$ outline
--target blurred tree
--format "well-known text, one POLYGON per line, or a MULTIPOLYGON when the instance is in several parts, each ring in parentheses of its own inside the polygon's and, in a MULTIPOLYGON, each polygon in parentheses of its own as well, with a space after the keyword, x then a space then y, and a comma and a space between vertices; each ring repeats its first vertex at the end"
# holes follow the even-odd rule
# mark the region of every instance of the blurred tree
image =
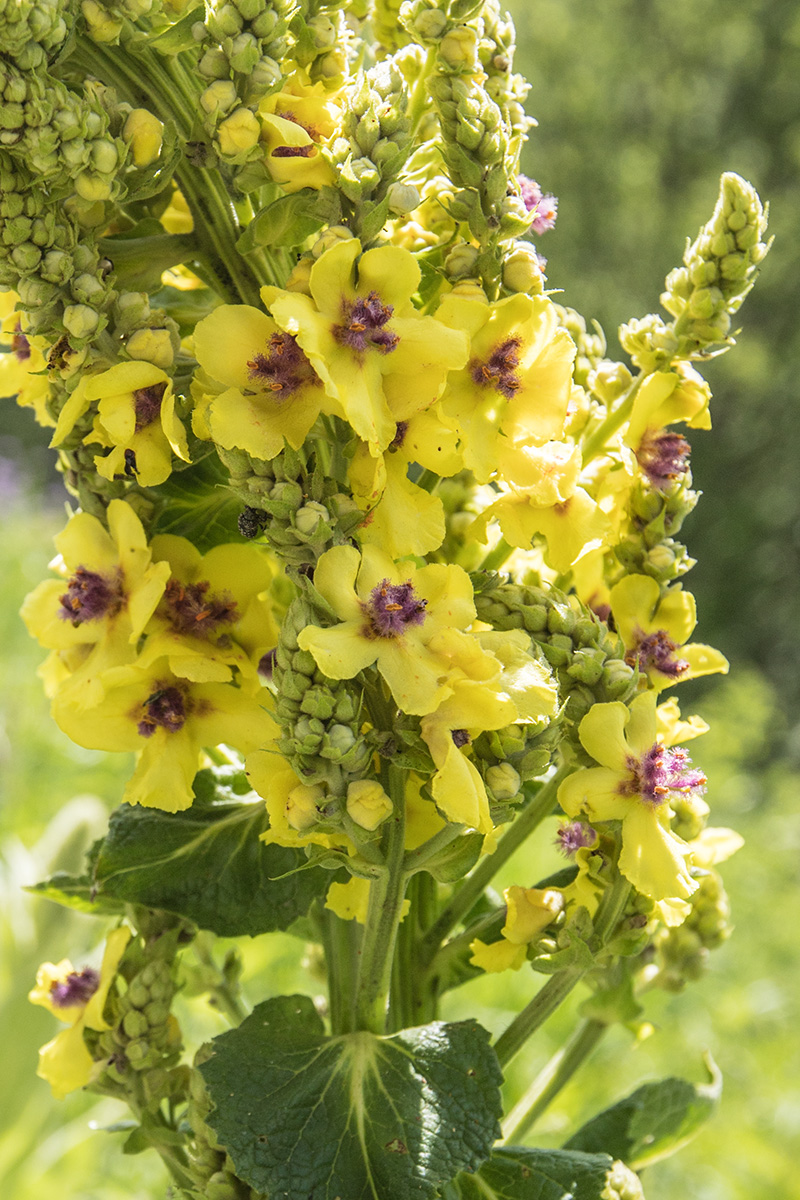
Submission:
POLYGON ((518 0, 509 4, 518 29, 518 67, 534 82, 527 107, 540 122, 526 149, 522 168, 560 199, 558 226, 539 245, 548 259, 548 285, 565 290, 564 301, 604 325, 611 355, 619 355, 615 332, 620 322, 656 309, 664 274, 680 260, 686 235, 692 237, 713 208, 720 172, 733 169, 751 180, 771 206, 771 229, 777 241, 742 315, 743 334, 735 351, 709 364, 705 371, 716 397, 713 434, 693 434, 695 485, 707 493, 686 529, 690 551, 699 561, 687 584, 697 596, 701 619, 699 635, 735 657, 765 667, 789 703, 800 698, 796 626, 800 603, 800 421, 800 203, 797 183, 800 166, 800 11, 793 0, 538 0, 532 6, 518 0))

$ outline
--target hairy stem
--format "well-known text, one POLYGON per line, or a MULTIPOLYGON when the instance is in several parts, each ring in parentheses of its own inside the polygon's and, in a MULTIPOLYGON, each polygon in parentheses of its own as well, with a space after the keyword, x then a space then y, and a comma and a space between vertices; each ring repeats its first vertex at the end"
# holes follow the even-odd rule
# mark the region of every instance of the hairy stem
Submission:
POLYGON ((506 1144, 518 1143, 528 1132, 591 1053, 609 1027, 603 1022, 588 1020, 581 1023, 567 1044, 555 1054, 533 1081, 522 1097, 510 1112, 503 1125, 503 1136, 506 1144))

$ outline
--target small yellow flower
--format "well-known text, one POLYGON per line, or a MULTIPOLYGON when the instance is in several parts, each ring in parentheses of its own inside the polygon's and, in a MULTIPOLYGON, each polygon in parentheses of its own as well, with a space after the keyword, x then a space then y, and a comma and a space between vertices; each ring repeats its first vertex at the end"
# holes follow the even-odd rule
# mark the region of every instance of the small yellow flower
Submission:
POLYGON ((19 406, 32 408, 38 424, 51 428, 55 423, 47 409, 47 402, 50 395, 49 381, 46 373, 45 344, 41 339, 25 333, 25 314, 13 311, 18 298, 15 292, 0 293, 0 393, 4 396, 15 396, 19 406))
POLYGON ((503 893, 507 908, 506 922, 502 930, 502 941, 487 944, 477 939, 471 943, 471 963, 489 973, 499 972, 509 969, 518 970, 526 960, 528 946, 558 917, 565 907, 564 895, 557 889, 526 888, 514 885, 506 889, 503 893))
POLYGON ((310 84, 303 73, 298 72, 284 80, 280 91, 272 93, 261 102, 258 112, 261 128, 260 136, 266 152, 265 164, 272 178, 289 194, 305 187, 319 188, 334 182, 335 174, 320 150, 337 129, 342 111, 335 96, 320 83, 310 84))
POLYGON ((618 868, 638 891, 656 900, 686 899, 698 886, 689 873, 690 847, 670 831, 670 795, 679 794, 691 796, 703 792, 706 780, 702 772, 692 769, 685 751, 667 748, 658 739, 655 692, 640 693, 628 707, 620 702, 595 704, 579 725, 579 737, 584 748, 601 766, 576 771, 563 782, 558 793, 559 803, 571 819, 584 812, 593 823, 614 820, 622 821, 622 847, 618 868))
POLYGON ((147 167, 157 160, 161 150, 164 125, 149 109, 135 108, 129 114, 122 129, 122 138, 130 147, 132 161, 137 168, 147 167))
POLYGON ((711 647, 696 643, 684 645, 696 625, 696 610, 694 596, 675 585, 663 592, 651 576, 627 575, 611 589, 610 604, 616 626, 626 648, 626 660, 646 674, 652 686, 659 691, 678 682, 715 673, 727 673, 729 664, 723 655, 711 647))
POLYGON ((430 649, 430 642, 440 630, 452 626, 463 628, 476 618, 471 584, 466 572, 457 566, 434 564, 420 568, 404 563, 397 565, 377 548, 367 544, 361 555, 351 546, 336 546, 320 557, 313 584, 340 618, 342 623, 326 628, 308 626, 299 633, 298 645, 312 654, 321 671, 330 679, 351 678, 374 663, 389 686, 397 704, 407 714, 431 713, 452 690, 447 678, 447 662, 430 649))
POLYGON ((369 831, 373 831, 386 820, 393 810, 392 801, 377 780, 362 779, 349 783, 347 791, 346 807, 349 815, 356 824, 369 831))
POLYGON ((86 1046, 83 1035, 85 1029, 104 1031, 110 1028, 103 1015, 107 995, 130 937, 130 931, 124 925, 108 935, 100 972, 88 967, 77 972, 66 958, 58 964, 46 963, 39 968, 35 986, 27 997, 33 1003, 44 1007, 61 1020, 69 1023, 69 1028, 63 1030, 40 1050, 37 1074, 49 1082, 54 1096, 61 1099, 75 1089, 86 1086, 91 1080, 95 1064, 86 1046))

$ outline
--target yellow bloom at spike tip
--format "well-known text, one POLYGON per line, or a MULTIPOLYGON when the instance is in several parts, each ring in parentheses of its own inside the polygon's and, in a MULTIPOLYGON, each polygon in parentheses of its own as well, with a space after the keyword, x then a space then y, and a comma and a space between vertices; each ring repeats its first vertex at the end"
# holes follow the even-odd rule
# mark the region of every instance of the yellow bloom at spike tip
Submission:
POLYGON ((202 556, 189 540, 172 535, 156 535, 151 544, 154 562, 167 562, 170 573, 159 606, 148 626, 138 665, 145 669, 160 657, 166 657, 173 674, 197 682, 229 682, 233 677, 232 668, 238 668, 244 678, 242 684, 252 691, 261 689, 258 670, 262 657, 278 643, 278 628, 266 593, 276 573, 268 552, 255 545, 220 544, 202 556))
POLYGON ((288 444, 299 450, 322 410, 330 411, 322 384, 296 337, 284 331, 264 312, 249 305, 221 305, 197 324, 194 336, 195 356, 212 386, 207 389, 201 375, 196 378, 195 389, 200 393, 192 418, 194 434, 228 449, 241 449, 260 459, 273 459, 288 444))
POLYGON ((441 404, 445 419, 453 422, 460 433, 465 464, 483 484, 497 471, 499 447, 505 442, 539 445, 562 438, 572 389, 572 367, 576 346, 565 330, 558 329, 555 309, 550 299, 519 294, 489 305, 455 295, 445 297, 435 316, 449 327, 466 331, 470 336, 470 358, 463 368, 450 376, 441 404))
POLYGON ((106 998, 131 935, 128 927, 122 926, 108 935, 99 973, 90 966, 77 971, 66 958, 57 964, 45 963, 39 968, 35 986, 27 997, 32 1003, 46 1008, 55 1016, 70 1025, 40 1049, 37 1074, 48 1082, 55 1097, 62 1100, 69 1092, 90 1084, 95 1068, 95 1063, 86 1046, 83 1034, 85 1029, 102 1032, 110 1028, 103 1016, 106 998))
POLYGON ((625 645, 627 663, 638 666, 658 692, 681 681, 716 673, 727 673, 729 665, 724 656, 712 647, 696 643, 685 645, 697 622, 694 596, 675 585, 663 592, 653 577, 642 575, 627 575, 611 589, 609 601, 616 627, 625 645))
POLYGON ((106 691, 104 699, 91 713, 91 720, 62 689, 53 700, 53 715, 60 728, 77 744, 90 749, 137 752, 136 768, 123 796, 124 802, 176 812, 189 808, 193 801, 192 783, 200 765, 202 748, 225 743, 245 754, 272 741, 278 733, 278 727, 256 698, 228 683, 194 683, 171 674, 165 659, 160 659, 146 671, 135 666, 112 669, 105 675, 106 691))
POLYGON ((503 927, 501 941, 487 944, 476 938, 471 944, 471 963, 489 973, 496 973, 509 969, 518 970, 526 960, 528 946, 558 917, 565 907, 564 896, 560 890, 529 888, 514 885, 504 890, 503 895, 506 902, 506 921, 503 927))
POLYGON ((670 796, 697 796, 705 790, 705 775, 691 767, 688 755, 680 748, 669 749, 659 742, 655 692, 649 691, 636 696, 629 707, 619 702, 595 704, 581 721, 578 734, 584 748, 601 766, 578 770, 560 785, 558 799, 564 812, 573 820, 583 813, 594 824, 616 819, 622 822, 622 848, 618 868, 637 890, 657 901, 688 898, 698 887, 690 873, 691 848, 670 830, 670 796))
POLYGON ((54 663, 48 674, 69 685, 71 701, 81 712, 101 702, 104 692, 102 678, 106 671, 135 661, 140 637, 163 595, 170 573, 168 563, 155 563, 142 524, 129 504, 115 498, 107 509, 108 531, 96 517, 82 512, 75 514, 54 541, 60 557, 53 564, 62 578, 43 581, 27 596, 20 613, 31 635, 58 655, 62 670, 54 663))
POLYGON ((318 188, 335 183, 335 173, 321 151, 341 122, 341 107, 335 95, 320 82, 310 83, 305 72, 299 70, 284 79, 280 90, 272 93, 260 103, 257 115, 261 128, 260 140, 264 146, 266 167, 273 180, 288 194, 307 187, 318 188))
POLYGON ((161 484, 171 475, 173 454, 185 462, 189 461, 185 430, 177 414, 171 379, 161 368, 145 361, 124 362, 96 375, 84 375, 59 415, 51 445, 59 447, 92 404, 97 403, 97 412, 91 432, 83 439, 86 444, 98 443, 110 452, 95 456, 95 468, 104 479, 132 478, 145 487, 161 484))
POLYGON ((409 465, 416 464, 443 477, 453 476, 463 468, 463 460, 457 449, 457 434, 443 423, 436 405, 403 421, 398 421, 391 444, 382 455, 374 455, 366 442, 360 442, 348 467, 348 480, 356 503, 369 514, 359 530, 360 541, 378 546, 395 559, 411 554, 422 556, 439 548, 444 540, 446 529, 443 503, 440 498, 413 483, 409 477, 409 465))
POLYGON ((266 286, 261 294, 276 323, 288 334, 294 336, 324 384, 325 390, 361 440, 377 455, 387 448, 395 436, 397 424, 434 403, 444 388, 448 372, 466 365, 469 340, 464 332, 450 329, 435 318, 418 314, 410 299, 419 287, 422 272, 413 254, 397 246, 384 246, 361 253, 361 242, 351 237, 337 242, 322 253, 311 269, 308 283, 310 296, 266 286))
POLYGON ((375 663, 402 712, 419 715, 432 712, 452 690, 447 678, 448 662, 430 650, 429 643, 440 630, 450 627, 465 628, 475 619, 472 585, 467 574, 458 566, 435 564, 419 568, 409 563, 396 564, 376 547, 366 545, 361 555, 353 546, 336 546, 321 556, 315 572, 314 585, 342 622, 327 628, 308 626, 297 635, 300 648, 311 653, 323 674, 332 679, 348 679, 375 663))
POLYGON ((473 527, 474 537, 484 538, 487 522, 496 518, 507 542, 517 548, 528 549, 537 535, 546 540, 545 562, 559 572, 564 572, 586 555, 606 545, 611 531, 611 522, 597 503, 579 483, 581 463, 580 448, 569 443, 553 442, 540 446, 530 445, 501 447, 498 463, 503 482, 500 497, 483 512, 473 527))

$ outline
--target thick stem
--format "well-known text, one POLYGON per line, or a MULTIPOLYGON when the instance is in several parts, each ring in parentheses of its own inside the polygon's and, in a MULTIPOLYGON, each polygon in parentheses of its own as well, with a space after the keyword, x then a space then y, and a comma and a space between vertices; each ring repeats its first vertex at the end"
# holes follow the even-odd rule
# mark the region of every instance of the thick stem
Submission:
POLYGON ((586 972, 587 968, 574 966, 565 968, 553 975, 530 1002, 515 1018, 496 1042, 494 1048, 501 1066, 505 1066, 518 1052, 531 1035, 544 1023, 561 1004, 586 972))
POLYGON ((581 1023, 568 1043, 556 1053, 537 1076, 512 1110, 503 1125, 503 1136, 506 1144, 516 1144, 524 1137, 587 1058, 604 1035, 609 1026, 599 1021, 589 1020, 581 1023))
POLYGON ((328 909, 323 909, 321 916, 321 930, 327 970, 331 1032, 336 1035, 352 1032, 355 1028, 354 997, 354 988, 358 970, 359 954, 359 929, 356 920, 344 920, 328 909))
POLYGON ((393 815, 386 821, 384 839, 385 868, 381 875, 371 882, 369 901, 361 951, 361 960, 355 1002, 355 1029, 381 1034, 385 1031, 387 1003, 391 979, 392 963, 407 879, 403 867, 405 824, 404 771, 383 762, 384 787, 393 801, 393 815))
POLYGON ((420 970, 417 949, 420 931, 428 926, 435 912, 436 898, 436 881, 427 872, 421 872, 410 879, 406 897, 410 902, 409 911, 399 927, 393 967, 389 1022, 389 1031, 425 1024, 436 1019, 437 1015, 439 994, 435 979, 430 973, 420 970))
POLYGON ((451 898, 424 937, 420 946, 423 962, 429 963, 448 934, 471 909, 498 871, 541 822, 553 810, 559 785, 568 772, 568 768, 562 768, 540 788, 500 840, 494 852, 482 860, 451 898))

